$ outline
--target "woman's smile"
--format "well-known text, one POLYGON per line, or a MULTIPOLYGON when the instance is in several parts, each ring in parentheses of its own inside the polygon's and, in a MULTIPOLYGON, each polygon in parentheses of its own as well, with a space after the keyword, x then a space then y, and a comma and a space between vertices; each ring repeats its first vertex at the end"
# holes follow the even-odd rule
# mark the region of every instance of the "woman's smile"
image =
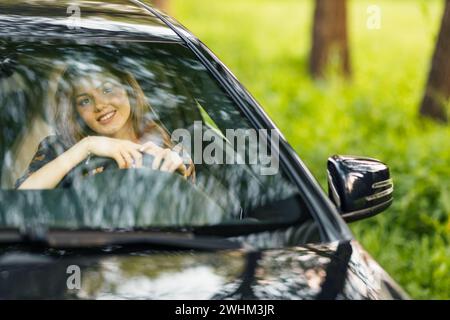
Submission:
POLYGON ((115 116, 117 111, 116 110, 112 110, 105 113, 104 113, 97 118, 97 120, 100 124, 105 125, 106 125, 113 121, 114 117, 115 116))
POLYGON ((108 73, 93 73, 88 76, 79 78, 75 86, 75 101, 78 114, 89 128, 98 134, 113 137, 123 137, 130 134, 132 125, 130 116, 131 114, 131 107, 125 87, 121 84, 119 79, 108 73))

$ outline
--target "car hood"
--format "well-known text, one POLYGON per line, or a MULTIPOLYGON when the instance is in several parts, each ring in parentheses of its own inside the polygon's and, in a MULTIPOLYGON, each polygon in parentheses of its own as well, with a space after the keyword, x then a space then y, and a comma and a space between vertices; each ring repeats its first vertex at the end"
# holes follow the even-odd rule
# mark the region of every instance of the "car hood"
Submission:
POLYGON ((257 251, 249 251, 244 249, 213 252, 170 251, 136 252, 125 254, 106 253, 90 255, 48 256, 9 250, 0 255, 0 299, 175 299, 358 299, 393 299, 409 298, 402 290, 370 256, 354 241, 257 251))

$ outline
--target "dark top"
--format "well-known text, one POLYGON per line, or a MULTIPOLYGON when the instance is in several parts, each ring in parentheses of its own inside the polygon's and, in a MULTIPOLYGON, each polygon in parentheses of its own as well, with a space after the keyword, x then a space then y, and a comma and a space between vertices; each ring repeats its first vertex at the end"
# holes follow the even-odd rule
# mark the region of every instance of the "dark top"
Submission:
MULTIPOLYGON (((16 189, 32 174, 56 158, 68 149, 63 143, 58 136, 53 135, 45 138, 39 144, 38 149, 23 176, 18 179, 15 183, 15 187, 16 189)), ((96 161, 89 163, 90 159, 87 159, 71 170, 60 182, 56 187, 62 187, 64 188, 72 186, 74 170, 82 166, 82 172, 84 176, 93 175, 101 172, 108 167, 115 165, 115 161, 111 159, 105 159, 109 160, 109 164, 104 165, 105 161, 97 161, 97 165, 95 165, 96 161)), ((153 156, 149 155, 145 155, 143 159, 143 165, 150 168, 153 161, 153 156)), ((152 137, 156 144, 162 146, 162 142, 152 137)), ((195 174, 192 174, 188 180, 195 181, 195 174)))
MULTIPOLYGON (((47 137, 42 140, 38 147, 38 149, 23 176, 18 179, 15 184, 16 189, 32 174, 56 158, 68 149, 62 142, 58 136, 53 135, 47 137)), ((66 188, 71 186, 74 179, 75 169, 81 169, 81 174, 84 176, 94 175, 103 171, 105 168, 115 166, 115 160, 107 158, 95 157, 96 161, 93 161, 89 158, 79 164, 66 174, 64 178, 60 181, 56 187, 61 187, 66 188)), ((80 174, 79 170, 78 174, 80 174)))
MULTIPOLYGON (((33 157, 31 162, 23 176, 18 179, 15 183, 16 190, 31 174, 35 172, 48 163, 56 158, 67 150, 64 145, 57 136, 53 135, 45 138, 41 141, 38 147, 37 151, 33 157)), ((66 187, 71 184, 71 180, 68 174, 61 181, 58 185, 60 187, 66 187)))

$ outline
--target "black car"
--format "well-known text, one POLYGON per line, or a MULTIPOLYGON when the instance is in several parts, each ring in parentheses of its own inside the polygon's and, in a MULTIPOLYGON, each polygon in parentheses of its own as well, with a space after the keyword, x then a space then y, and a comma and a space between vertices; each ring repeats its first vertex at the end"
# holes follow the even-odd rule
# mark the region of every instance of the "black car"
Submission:
MULTIPOLYGON (((388 167, 376 159, 348 156, 332 156, 328 160, 329 195, 325 194, 304 164, 260 106, 232 74, 204 44, 172 18, 139 1, 38 1, 0 1, 0 156, 1 178, 0 207, 0 299, 371 299, 408 299, 407 295, 355 240, 346 224, 381 212, 391 204, 393 189, 388 167), (156 156, 145 154, 141 168, 120 169, 110 158, 90 155, 70 171, 61 183, 52 188, 19 188, 32 164, 45 162, 52 153, 60 154, 54 142, 61 130, 70 130, 69 124, 55 120, 54 114, 61 111, 55 101, 59 87, 66 85, 63 75, 69 67, 77 74, 91 74, 102 68, 111 75, 126 74, 139 94, 127 94, 133 109, 139 102, 148 107, 141 117, 162 126, 170 135, 183 159, 194 164, 195 172, 189 179, 179 173, 153 169, 156 156)), ((101 94, 108 95, 112 89, 102 87, 101 94)), ((71 108, 73 101, 68 98, 67 105, 71 108)))

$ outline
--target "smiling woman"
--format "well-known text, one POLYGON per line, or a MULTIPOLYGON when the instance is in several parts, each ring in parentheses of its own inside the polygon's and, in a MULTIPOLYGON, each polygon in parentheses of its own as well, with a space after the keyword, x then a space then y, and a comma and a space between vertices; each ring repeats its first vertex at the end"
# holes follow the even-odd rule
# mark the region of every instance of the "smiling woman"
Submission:
MULTIPOLYGON (((178 171, 186 177, 194 178, 195 172, 193 162, 188 160, 187 167, 179 154, 171 150, 174 146, 167 132, 156 118, 150 119, 143 116, 147 114, 156 115, 147 101, 141 88, 133 76, 128 72, 117 69, 101 67, 102 63, 79 63, 75 66, 74 62, 63 70, 57 85, 53 114, 57 136, 45 140, 40 146, 27 171, 15 184, 20 189, 38 189, 53 188, 63 181, 63 185, 71 184, 65 176, 80 163, 91 155, 114 159, 119 168, 139 168, 143 166, 143 155, 148 154, 154 157, 152 169, 171 172, 178 171), (64 152, 60 153, 49 151, 55 143, 61 146, 64 152)), ((104 166, 92 169, 91 174, 103 172, 104 166)))
POLYGON ((141 228, 171 228, 242 224, 241 228, 229 228, 237 233, 250 230, 249 225, 275 228, 293 221, 311 221, 311 217, 296 188, 280 168, 269 175, 262 174, 265 162, 251 162, 251 152, 257 154, 258 142, 225 135, 230 130, 236 132, 256 130, 228 95, 211 77, 207 70, 189 50, 181 44, 154 41, 144 42, 113 42, 81 44, 70 41, 53 40, 43 44, 31 41, 0 43, 0 54, 11 56, 15 63, 0 78, 0 159, 1 163, 0 226, 17 227, 37 223, 53 228, 98 228, 102 229, 141 228), (229 162, 194 161, 197 152, 202 155, 208 148, 195 140, 198 133, 216 141, 215 152, 237 158, 229 162), (174 132, 184 131, 195 139, 179 139, 174 132))

